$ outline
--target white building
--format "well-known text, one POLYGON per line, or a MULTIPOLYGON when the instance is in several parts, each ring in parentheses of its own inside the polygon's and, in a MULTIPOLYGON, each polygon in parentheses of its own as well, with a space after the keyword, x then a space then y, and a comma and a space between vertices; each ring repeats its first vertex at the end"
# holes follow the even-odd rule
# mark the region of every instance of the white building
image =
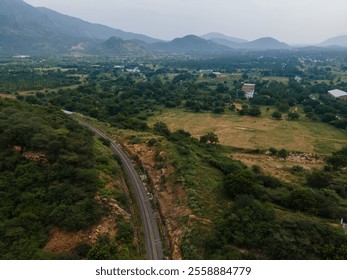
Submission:
POLYGON ((203 74, 209 74, 213 72, 213 70, 211 69, 203 69, 198 71, 200 72, 198 73, 203 74))
POLYGON ((303 79, 299 76, 297 74, 294 79, 295 79, 296 82, 301 83, 303 79))
POLYGON ((138 67, 134 67, 136 68, 128 69, 124 70, 129 73, 140 73, 141 72, 139 68, 138 67))
POLYGON ((255 84, 244 84, 242 88, 242 90, 245 94, 245 96, 247 99, 252 98, 254 97, 255 89, 255 84))
POLYGON ((329 94, 336 98, 343 100, 347 100, 347 92, 341 91, 343 90, 335 89, 333 90, 328 91, 329 94))

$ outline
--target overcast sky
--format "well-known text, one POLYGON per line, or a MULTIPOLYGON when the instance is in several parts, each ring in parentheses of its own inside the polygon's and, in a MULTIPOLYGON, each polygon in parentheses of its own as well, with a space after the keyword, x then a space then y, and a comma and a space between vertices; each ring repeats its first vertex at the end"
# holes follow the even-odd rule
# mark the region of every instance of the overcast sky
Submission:
POLYGON ((202 35, 209 32, 220 32, 230 36, 251 40, 261 37, 269 36, 291 44, 300 43, 319 43, 330 37, 347 34, 347 0, 341 0, 25 0, 28 4, 50 8, 59 12, 86 20, 95 23, 100 23, 127 31, 143 34, 162 39, 171 39, 190 34, 202 35))

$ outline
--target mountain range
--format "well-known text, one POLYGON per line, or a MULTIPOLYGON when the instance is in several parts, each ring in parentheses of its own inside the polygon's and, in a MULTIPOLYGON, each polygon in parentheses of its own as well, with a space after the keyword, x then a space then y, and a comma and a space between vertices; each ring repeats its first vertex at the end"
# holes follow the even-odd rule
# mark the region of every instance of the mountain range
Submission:
POLYGON ((237 49, 255 50, 272 49, 290 49, 291 47, 287 44, 270 37, 259 38, 259 39, 253 41, 249 41, 239 38, 234 37, 230 37, 220 33, 210 33, 200 36, 205 39, 210 40, 218 44, 226 46, 230 48, 237 49))
MULTIPOLYGON (((90 23, 80 19, 62 14, 46 8, 37 8, 30 5, 21 0, 0 0, 0 54, 65 54, 75 52, 87 54, 96 54, 142 56, 156 53, 167 54, 184 54, 197 55, 226 54, 238 50, 260 50, 291 49, 292 47, 271 37, 262 38, 252 41, 248 41, 240 38, 230 37, 220 33, 209 33, 201 36, 189 35, 168 42, 144 35, 124 31, 99 24, 90 23)), ((324 41, 319 47, 347 47, 347 36, 341 36, 324 41)))
POLYGON ((327 47, 343 47, 347 48, 347 35, 343 36, 340 36, 332 38, 329 39, 320 44, 320 46, 327 47))

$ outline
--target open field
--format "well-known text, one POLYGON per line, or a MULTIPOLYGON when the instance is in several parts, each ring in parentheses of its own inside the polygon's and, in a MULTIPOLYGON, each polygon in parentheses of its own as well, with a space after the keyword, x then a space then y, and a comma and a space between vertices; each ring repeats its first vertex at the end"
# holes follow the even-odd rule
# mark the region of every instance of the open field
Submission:
POLYGON ((12 99, 15 100, 16 98, 16 96, 14 95, 3 93, 0 92, 0 98, 8 99, 12 99))
POLYGON ((291 183, 301 184, 305 184, 306 180, 305 172, 311 170, 316 169, 320 169, 324 167, 324 163, 313 163, 299 162, 295 162, 288 160, 284 160, 277 157, 273 157, 263 154, 257 154, 241 153, 235 152, 230 155, 234 158, 241 161, 249 167, 256 166, 254 165, 260 166, 265 173, 277 178, 283 181, 291 183), (293 166, 299 166, 303 168, 303 172, 292 173, 293 166))
POLYGON ((263 77, 260 79, 267 81, 274 81, 281 82, 285 84, 288 84, 289 80, 289 78, 285 77, 263 77))
POLYGON ((179 129, 183 129, 190 132, 195 137, 199 137, 205 133, 211 131, 217 134, 221 144, 237 147, 251 149, 266 149, 270 147, 274 147, 278 149, 283 148, 293 151, 312 152, 326 155, 341 148, 347 144, 347 133, 344 132, 324 123, 312 122, 303 119, 299 121, 275 120, 268 117, 269 113, 262 112, 266 116, 259 118, 244 116, 240 116, 235 113, 230 113, 222 115, 218 115, 210 113, 198 113, 188 112, 181 109, 169 109, 151 118, 149 122, 150 125, 158 121, 162 121, 166 123, 171 131, 179 129))

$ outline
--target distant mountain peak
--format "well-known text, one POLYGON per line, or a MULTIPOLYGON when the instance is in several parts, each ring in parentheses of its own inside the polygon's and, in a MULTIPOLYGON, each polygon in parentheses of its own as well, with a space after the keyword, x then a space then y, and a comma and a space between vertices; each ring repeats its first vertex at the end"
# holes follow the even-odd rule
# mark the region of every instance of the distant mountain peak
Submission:
POLYGON ((216 32, 211 32, 201 36, 200 37, 208 40, 212 40, 218 43, 217 41, 220 40, 225 40, 230 41, 234 43, 244 43, 248 41, 240 38, 228 36, 224 34, 216 32))
MULTIPOLYGON (((64 54, 73 51, 80 51, 92 53, 103 52, 114 54, 148 55, 154 52, 176 54, 202 55, 227 54, 234 50, 264 50, 291 49, 290 46, 271 37, 264 37, 251 41, 229 36, 215 31, 201 36, 197 36, 192 34, 166 42, 145 35, 128 32, 98 24, 93 24, 75 17, 65 15, 46 8, 36 8, 21 0, 0 0, 0 54, 16 54, 20 53, 37 54, 64 54)), ((347 34, 328 39, 316 47, 347 48, 347 34)))
POLYGON ((341 47, 347 47, 347 35, 340 35, 342 36, 338 36, 330 38, 326 40, 322 43, 321 42, 320 46, 328 47, 330 46, 341 47))
POLYGON ((136 39, 151 43, 161 41, 154 38, 140 34, 133 33, 111 28, 103 25, 90 23, 77 18, 65 15, 46 8, 36 8, 21 0, 0 0, 0 51, 7 54, 20 53, 24 52, 32 54, 33 53, 47 54, 56 53, 65 53, 71 51, 73 47, 82 43, 86 45, 96 44, 100 40, 105 40, 113 36, 116 36, 126 40, 136 39))
POLYGON ((246 49, 257 49, 262 50, 281 49, 290 49, 291 47, 287 44, 283 42, 281 42, 274 38, 270 37, 263 37, 253 41, 243 44, 246 49))
POLYGON ((176 38, 169 42, 155 43, 153 46, 154 50, 161 52, 170 52, 184 54, 194 54, 198 55, 207 54, 216 54, 227 53, 231 51, 231 49, 225 46, 220 45, 212 41, 204 39, 198 36, 194 35, 187 35, 181 38, 176 38))
POLYGON ((141 56, 150 54, 150 51, 146 47, 144 42, 139 42, 136 40, 124 40, 118 37, 111 37, 99 46, 99 50, 98 48, 97 51, 100 51, 105 54, 116 55, 124 55, 141 56))
POLYGON ((183 37, 173 39, 171 42, 198 42, 203 43, 207 41, 207 40, 204 39, 195 35, 191 34, 187 35, 186 35, 183 37))

